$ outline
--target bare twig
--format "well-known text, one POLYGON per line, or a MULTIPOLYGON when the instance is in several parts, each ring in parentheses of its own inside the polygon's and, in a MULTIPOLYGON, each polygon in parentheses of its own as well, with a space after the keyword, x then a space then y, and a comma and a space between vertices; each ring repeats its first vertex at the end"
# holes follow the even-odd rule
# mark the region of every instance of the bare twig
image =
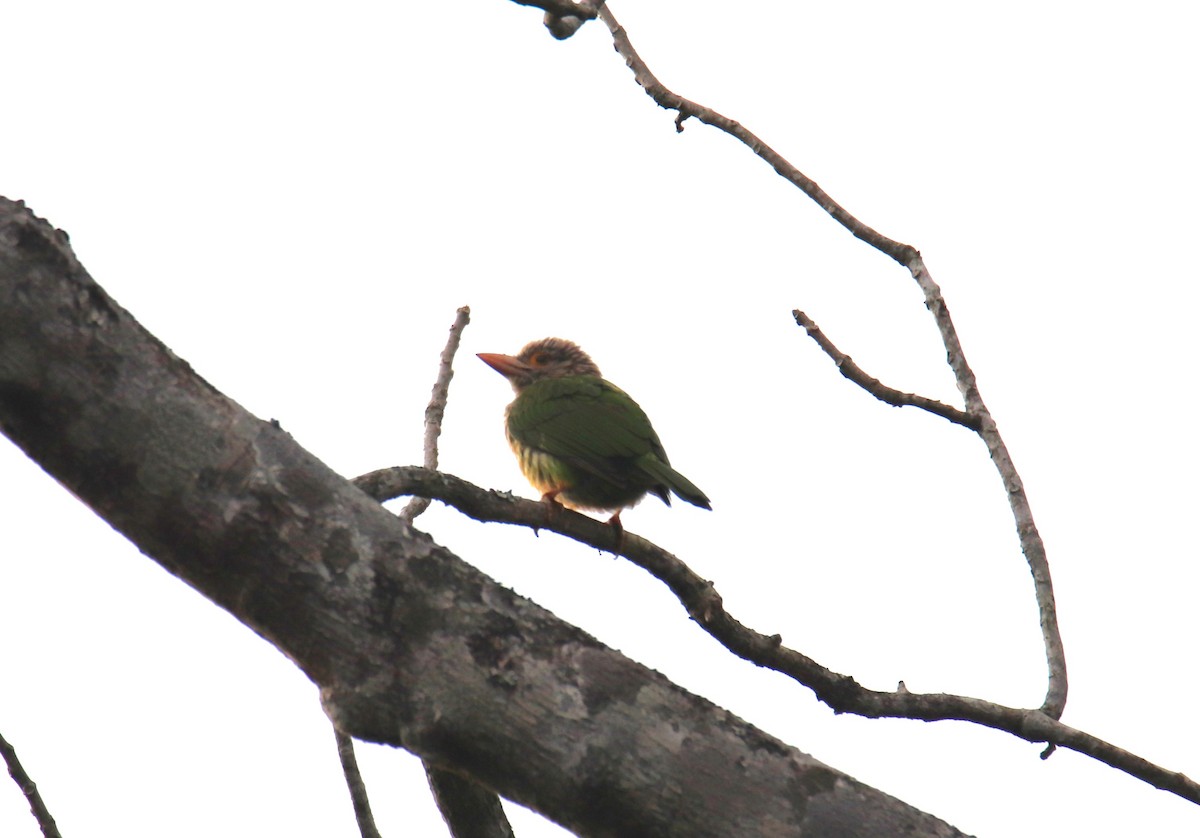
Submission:
POLYGON ((666 88, 656 77, 634 49, 625 30, 617 21, 608 8, 604 7, 599 12, 599 16, 612 33, 616 50, 622 55, 633 72, 637 81, 656 103, 665 109, 677 111, 676 130, 682 132, 684 121, 691 117, 724 131, 745 144, 757 155, 773 167, 778 174, 800 189, 854 235, 906 266, 919 254, 911 246, 891 240, 861 222, 836 202, 815 183, 759 138, 737 122, 693 101, 684 98, 666 88))
MULTIPOLYGON (((422 763, 440 811, 454 836, 511 836, 512 832, 499 799, 494 793, 465 778, 453 776, 429 763, 422 763)), ((465 306, 458 308, 445 346, 442 352, 430 402, 426 408, 423 453, 425 467, 436 470, 438 460, 438 444, 451 381, 453 377, 453 361, 459 346, 462 332, 470 321, 470 307, 465 306)), ((379 838, 374 824, 365 787, 357 768, 352 739, 334 726, 338 749, 361 832, 364 838, 379 838)), ((399 514, 402 519, 411 522, 428 508, 430 500, 414 495, 399 514)))
POLYGON ((0 753, 3 757, 10 775, 23 793, 38 824, 46 838, 62 838, 57 825, 41 797, 34 782, 29 776, 20 762, 13 746, 0 735, 0 753))
POLYGON ((356 819, 362 838, 382 838, 374 822, 366 789, 356 761, 352 738, 334 727, 338 753, 351 797, 356 819))
MULTIPOLYGON (((459 346, 462 332, 470 321, 470 310, 468 306, 457 308, 456 317, 450 328, 447 342, 440 357, 439 369, 433 388, 430 402, 425 411, 425 431, 423 453, 424 459, 423 463, 426 468, 436 469, 438 461, 438 440, 440 436, 450 382, 453 377, 453 360, 459 346)), ((429 506, 429 499, 413 497, 401 512, 400 517, 411 522, 429 506)))
MULTIPOLYGON (((428 762, 422 762, 436 803, 452 835, 464 838, 510 838, 512 832, 498 795, 469 779, 453 774, 428 762)), ((430 401, 425 411, 424 466, 436 470, 439 455, 438 444, 451 381, 453 377, 453 362, 459 347, 462 333, 471 319, 468 305, 458 308, 439 362, 439 366, 430 401)), ((402 519, 411 522, 428 508, 430 500, 414 495, 399 514, 402 519)))
POLYGON ((676 129, 682 131, 684 121, 692 116, 735 137, 773 167, 777 173, 805 193, 851 233, 908 268, 924 294, 927 307, 933 314, 947 352, 947 357, 965 401, 965 413, 934 402, 887 388, 854 367, 842 367, 842 373, 890 404, 898 403, 885 395, 905 400, 899 403, 914 404, 979 432, 1006 488, 1022 549, 1033 576, 1048 667, 1048 688, 1041 710, 1048 715, 1059 719, 1065 707, 1068 689, 1065 653, 1057 623, 1057 615, 1048 561, 1023 485, 994 422, 979 393, 973 373, 967 362, 942 295, 915 247, 892 240, 859 221, 814 182, 740 123, 666 89, 634 49, 627 34, 607 7, 598 15, 612 32, 615 48, 625 59, 638 82, 659 106, 677 112, 676 129))
POLYGON ((865 372, 847 355, 839 350, 817 325, 802 311, 794 310, 793 315, 797 322, 835 363, 842 375, 858 385, 881 401, 894 406, 915 406, 960 425, 978 431, 980 423, 978 418, 956 408, 926 397, 900 391, 885 385, 865 372))
POLYGON ((793 313, 796 321, 834 361, 843 375, 882 401, 894 405, 914 405, 975 431, 984 441, 1006 489, 1022 549, 1033 576, 1049 673, 1048 689, 1041 711, 1056 719, 1061 718, 1067 695, 1067 679, 1065 653, 1058 629, 1054 594, 1044 546, 1032 517, 1032 512, 1019 475, 995 424, 979 393, 975 378, 966 360, 940 291, 918 258, 919 267, 913 271, 925 293, 929 308, 933 312, 947 350, 947 355, 968 409, 964 412, 940 402, 890 388, 868 375, 834 345, 808 316, 796 309, 793 313))
POLYGON ((543 503, 519 498, 507 492, 487 491, 455 476, 415 467, 397 467, 369 473, 352 482, 380 502, 411 493, 436 499, 479 521, 508 523, 553 531, 601 550, 623 556, 652 574, 672 590, 693 620, 731 652, 758 665, 781 673, 809 688, 832 709, 873 718, 891 717, 926 721, 961 720, 1006 732, 1027 741, 1069 748, 1190 801, 1200 804, 1200 785, 1179 772, 1172 772, 1085 732, 1066 726, 1040 709, 1019 709, 959 695, 914 693, 903 688, 890 692, 866 689, 849 676, 836 673, 799 652, 785 647, 779 635, 767 636, 744 626, 724 610, 721 597, 710 583, 698 576, 675 556, 627 530, 620 540, 612 527, 565 508, 548 521, 543 503))

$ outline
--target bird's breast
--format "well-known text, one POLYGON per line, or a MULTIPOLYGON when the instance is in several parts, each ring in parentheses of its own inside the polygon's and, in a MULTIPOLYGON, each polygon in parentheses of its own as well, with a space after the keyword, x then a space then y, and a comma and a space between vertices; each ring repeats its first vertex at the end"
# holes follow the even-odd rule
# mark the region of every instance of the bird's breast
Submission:
POLYGON ((559 459, 544 451, 523 444, 512 435, 508 434, 509 444, 517 459, 521 470, 528 481, 543 495, 554 492, 560 492, 568 488, 572 482, 571 469, 559 459))

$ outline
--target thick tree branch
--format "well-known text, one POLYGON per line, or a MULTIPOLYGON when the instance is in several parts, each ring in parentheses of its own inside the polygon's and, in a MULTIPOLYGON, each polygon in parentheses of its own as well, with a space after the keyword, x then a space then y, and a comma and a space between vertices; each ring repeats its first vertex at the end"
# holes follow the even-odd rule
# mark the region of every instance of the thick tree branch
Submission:
POLYGON ((758 665, 781 673, 808 687, 835 711, 877 718, 890 717, 927 721, 962 720, 1003 731, 1033 743, 1045 743, 1069 748, 1193 802, 1200 803, 1200 785, 1177 772, 1172 772, 1089 734, 1064 725, 1041 710, 1013 708, 966 696, 913 693, 902 687, 892 693, 864 688, 852 677, 836 673, 799 652, 783 645, 780 635, 765 635, 745 626, 724 610, 721 598, 710 582, 702 579, 675 556, 627 530, 619 541, 613 528, 587 516, 565 509, 548 518, 544 503, 519 498, 507 492, 487 491, 454 476, 414 467, 398 467, 376 471, 355 479, 354 483, 379 501, 411 494, 433 497, 480 521, 507 523, 552 531, 593 547, 623 556, 665 583, 682 603, 690 617, 731 652, 758 665))
MULTIPOLYGON (((983 402, 940 291, 915 247, 890 239, 858 220, 802 172, 740 123, 666 89, 635 50, 624 28, 619 24, 607 6, 598 15, 611 31, 616 51, 623 56, 646 93, 663 108, 677 111, 676 128, 682 132, 684 121, 693 116, 741 141, 778 173, 812 199, 852 234, 908 268, 925 296, 926 304, 934 317, 947 352, 947 358, 965 400, 965 413, 956 414, 968 419, 980 433, 1005 485, 1023 551, 1033 577, 1048 667, 1048 687, 1041 711, 1057 719, 1063 714, 1068 690, 1066 659, 1059 629, 1048 559, 1019 476, 991 416, 983 402)), ((951 413, 922 405, 926 409, 957 422, 951 413)), ((908 395, 886 388, 891 393, 903 397, 908 395)))
POLYGON ((21 764, 13 746, 0 735, 0 754, 3 758, 10 775, 24 796, 45 838, 61 838, 56 822, 46 806, 34 782, 21 764))
POLYGON ((13 202, 0 200, 0 429, 56 479, 152 558, 276 646, 320 686, 324 705, 338 729, 351 736, 406 748, 582 834, 725 836, 768 835, 950 836, 953 828, 836 771, 684 690, 491 580, 389 512, 297 445, 276 423, 259 420, 205 382, 105 294, 78 264, 63 235, 13 202))

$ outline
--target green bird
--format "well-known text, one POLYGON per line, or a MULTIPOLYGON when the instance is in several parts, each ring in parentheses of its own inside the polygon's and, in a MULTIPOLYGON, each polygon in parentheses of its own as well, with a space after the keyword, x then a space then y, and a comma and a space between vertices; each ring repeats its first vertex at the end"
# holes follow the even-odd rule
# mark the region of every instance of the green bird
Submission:
POLYGON ((577 344, 557 337, 530 342, 515 356, 481 352, 478 357, 508 379, 517 395, 506 409, 506 435, 522 471, 546 502, 580 510, 613 512, 608 523, 621 528, 620 513, 652 492, 669 506, 671 493, 700 508, 711 509, 709 498, 687 478, 672 468, 664 449, 645 412, 629 395, 603 378, 596 364, 577 344))

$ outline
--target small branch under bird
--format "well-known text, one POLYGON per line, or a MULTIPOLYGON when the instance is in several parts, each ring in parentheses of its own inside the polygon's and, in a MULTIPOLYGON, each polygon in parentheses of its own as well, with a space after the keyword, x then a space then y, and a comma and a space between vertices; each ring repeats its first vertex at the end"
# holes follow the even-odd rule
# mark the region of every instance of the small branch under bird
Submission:
POLYGON ((712 509, 707 495, 671 466, 665 451, 645 412, 629 395, 603 378, 594 361, 575 343, 559 338, 547 338, 527 344, 516 356, 481 352, 478 357, 509 380, 517 396, 505 410, 507 439, 525 476, 547 502, 587 511, 612 512, 608 523, 620 529, 620 511, 637 503, 650 492, 669 505, 671 493, 700 508, 712 509))

